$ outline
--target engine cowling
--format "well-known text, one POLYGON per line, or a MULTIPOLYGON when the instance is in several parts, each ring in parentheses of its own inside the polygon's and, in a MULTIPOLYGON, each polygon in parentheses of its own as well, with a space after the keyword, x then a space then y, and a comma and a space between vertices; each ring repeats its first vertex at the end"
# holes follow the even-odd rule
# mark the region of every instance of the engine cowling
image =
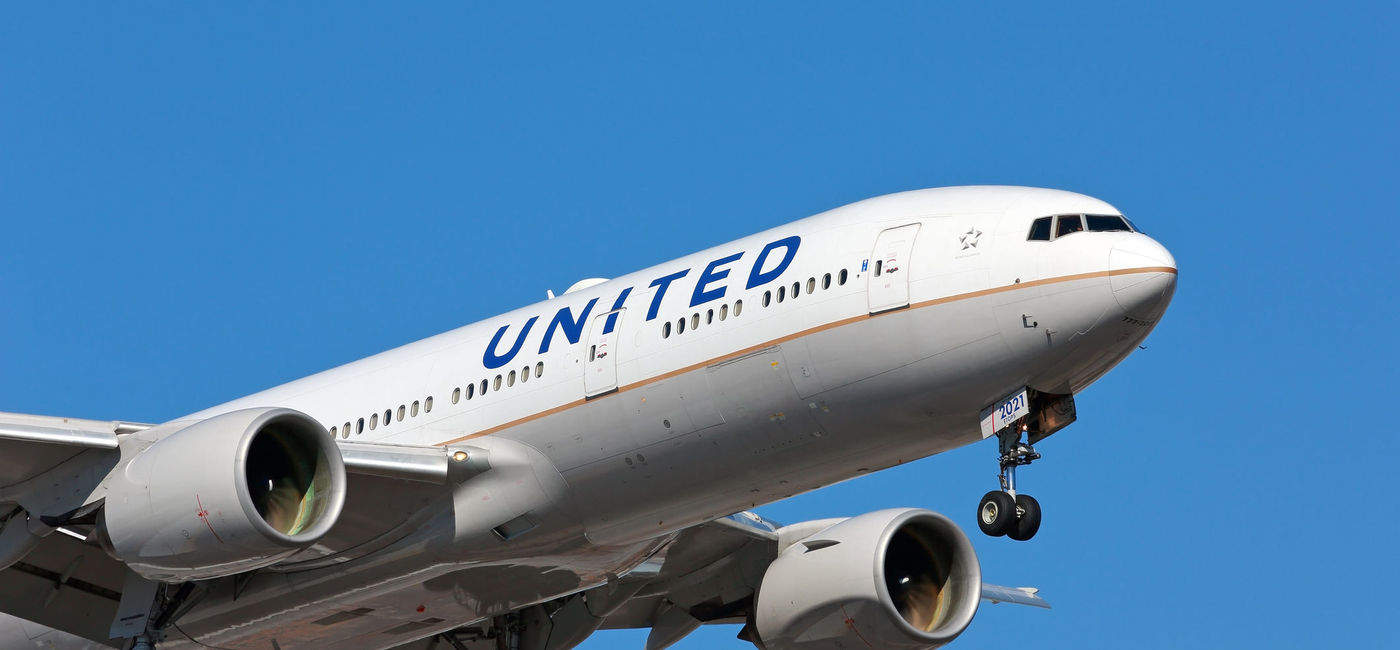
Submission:
POLYGON ((978 607, 981 590, 980 567, 973 548, 965 534, 950 519, 925 509, 881 510, 844 520, 788 546, 768 567, 756 596, 753 626, 766 650, 835 650, 839 648, 937 648, 953 640, 969 625, 978 607))
POLYGON ((318 422, 306 414, 283 408, 255 408, 226 413, 184 427, 158 440, 137 455, 110 480, 101 526, 109 552, 145 578, 164 581, 183 581, 224 576, 269 565, 320 539, 335 524, 345 500, 345 468, 338 449, 318 422))

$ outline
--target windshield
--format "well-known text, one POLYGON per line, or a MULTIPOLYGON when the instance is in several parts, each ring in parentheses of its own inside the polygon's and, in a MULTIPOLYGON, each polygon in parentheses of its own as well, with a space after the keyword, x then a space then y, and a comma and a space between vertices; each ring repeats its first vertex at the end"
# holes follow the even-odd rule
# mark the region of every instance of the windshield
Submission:
POLYGON ((1079 232, 1138 232, 1126 218, 1120 215, 1091 215, 1069 214, 1050 217, 1041 217, 1033 220, 1027 239, 1033 241, 1049 241, 1056 238, 1079 232))

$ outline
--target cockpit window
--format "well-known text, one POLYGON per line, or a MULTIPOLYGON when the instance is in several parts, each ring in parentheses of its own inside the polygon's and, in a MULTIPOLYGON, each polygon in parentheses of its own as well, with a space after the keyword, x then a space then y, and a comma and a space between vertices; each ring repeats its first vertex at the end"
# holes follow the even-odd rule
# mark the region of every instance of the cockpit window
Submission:
POLYGON ((1051 225, 1052 217, 1042 217, 1033 221, 1028 238, 1028 240, 1039 241, 1049 241, 1051 238, 1051 225))
POLYGON ((1047 241, 1073 233, 1086 231, 1099 232, 1140 232, 1131 222, 1121 215, 1092 215, 1069 214, 1052 217, 1043 217, 1033 220, 1028 236, 1029 241, 1047 241))
POLYGON ((1120 216, 1090 215, 1085 215, 1085 220, 1087 223, 1087 229, 1092 232, 1131 231, 1131 228, 1124 218, 1120 216))
POLYGON ((1079 232, 1084 229, 1081 217, 1081 215, 1061 215, 1057 217, 1057 226, 1056 237, 1062 237, 1072 233, 1079 232))

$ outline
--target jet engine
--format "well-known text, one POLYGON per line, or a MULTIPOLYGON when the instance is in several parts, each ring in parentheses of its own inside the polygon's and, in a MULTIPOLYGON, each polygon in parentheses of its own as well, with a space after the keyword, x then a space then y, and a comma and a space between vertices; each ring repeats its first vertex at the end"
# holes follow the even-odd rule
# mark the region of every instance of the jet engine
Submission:
POLYGON ((980 601, 981 579, 979 563, 969 539, 951 520, 934 512, 917 509, 894 509, 873 512, 842 521, 786 547, 768 567, 757 593, 752 623, 759 646, 768 650, 834 650, 842 648, 892 648, 919 649, 937 648, 955 639, 970 624, 980 601))
POLYGON ((254 408, 222 414, 181 428, 151 444, 111 477, 101 519, 102 539, 110 554, 146 578, 163 581, 182 581, 225 576, 269 565, 319 540, 335 524, 345 500, 345 468, 338 448, 318 422, 306 414, 285 408, 254 408))

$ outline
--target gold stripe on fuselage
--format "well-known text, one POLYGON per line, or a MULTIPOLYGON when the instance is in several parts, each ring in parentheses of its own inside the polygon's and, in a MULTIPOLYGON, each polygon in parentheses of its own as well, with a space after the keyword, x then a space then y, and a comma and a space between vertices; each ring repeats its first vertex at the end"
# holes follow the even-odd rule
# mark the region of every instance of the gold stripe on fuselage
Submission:
POLYGON ((592 401, 636 389, 683 374, 737 358, 770 347, 810 335, 868 319, 895 313, 977 298, 1015 290, 1095 278, 1144 273, 1177 273, 1177 269, 1172 267, 1141 267, 1137 268, 1084 273, 1024 282, 913 303, 906 308, 887 311, 875 314, 865 314, 836 321, 777 338, 711 359, 641 380, 593 398, 576 400, 474 433, 436 444, 443 446, 485 436, 551 415, 563 412, 592 401))

